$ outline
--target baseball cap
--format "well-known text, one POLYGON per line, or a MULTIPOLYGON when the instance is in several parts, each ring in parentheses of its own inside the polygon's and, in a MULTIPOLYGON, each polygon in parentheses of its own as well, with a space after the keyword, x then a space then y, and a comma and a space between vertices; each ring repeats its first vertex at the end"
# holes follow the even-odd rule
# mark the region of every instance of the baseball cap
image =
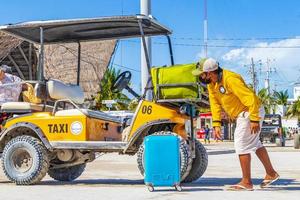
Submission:
POLYGON ((12 73, 12 71, 11 67, 10 67, 6 65, 1 65, 0 67, 0 71, 1 70, 6 73, 12 73))
POLYGON ((217 70, 219 66, 217 61, 212 58, 209 58, 204 62, 203 67, 203 72, 209 72, 217 70))
POLYGON ((200 60, 197 64, 197 68, 196 69, 192 71, 192 74, 195 76, 199 76, 203 71, 203 66, 204 62, 208 59, 207 58, 204 58, 200 59, 200 60))

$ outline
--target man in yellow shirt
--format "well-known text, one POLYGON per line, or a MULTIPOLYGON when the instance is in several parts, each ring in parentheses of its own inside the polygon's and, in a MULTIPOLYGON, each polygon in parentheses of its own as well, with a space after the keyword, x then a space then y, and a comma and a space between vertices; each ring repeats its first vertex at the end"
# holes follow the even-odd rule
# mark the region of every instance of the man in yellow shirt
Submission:
POLYGON ((243 175, 242 179, 238 184, 230 186, 227 190, 253 190, 253 185, 251 179, 251 152, 255 152, 262 163, 266 171, 266 176, 260 186, 265 187, 279 179, 279 175, 274 169, 270 161, 268 154, 259 139, 260 129, 264 116, 264 109, 259 99, 251 89, 247 87, 243 79, 240 75, 225 69, 220 68, 217 62, 213 58, 208 58, 199 69, 193 70, 193 75, 198 76, 201 82, 207 85, 208 90, 213 122, 213 126, 217 137, 221 138, 221 111, 224 110, 232 120, 236 120, 236 129, 234 135, 234 144, 236 152, 239 156, 240 163, 243 175))

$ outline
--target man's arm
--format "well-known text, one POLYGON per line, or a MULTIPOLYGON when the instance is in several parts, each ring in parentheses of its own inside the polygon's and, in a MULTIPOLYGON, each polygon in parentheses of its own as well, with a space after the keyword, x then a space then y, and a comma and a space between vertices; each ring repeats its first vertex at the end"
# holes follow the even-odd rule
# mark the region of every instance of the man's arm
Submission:
POLYGON ((208 88, 209 96, 209 100, 212 114, 213 124, 212 122, 213 127, 220 127, 221 125, 221 105, 215 95, 215 93, 212 88, 213 87, 209 85, 208 88))
POLYGON ((235 95, 240 99, 241 103, 247 107, 248 107, 250 115, 250 120, 253 122, 258 122, 260 121, 259 110, 260 106, 260 102, 258 98, 254 92, 249 88, 247 86, 244 81, 240 78, 236 77, 229 77, 227 81, 226 81, 228 86, 232 91, 234 95, 235 95))

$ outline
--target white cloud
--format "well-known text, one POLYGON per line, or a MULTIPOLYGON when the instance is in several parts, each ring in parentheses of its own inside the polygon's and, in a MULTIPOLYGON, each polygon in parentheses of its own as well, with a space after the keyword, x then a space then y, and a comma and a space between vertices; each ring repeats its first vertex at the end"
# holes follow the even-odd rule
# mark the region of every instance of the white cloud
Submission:
MULTIPOLYGON (((255 61, 260 60, 265 61, 268 59, 275 60, 275 66, 278 70, 282 70, 287 72, 292 70, 294 73, 289 75, 295 79, 297 76, 298 70, 300 70, 300 48, 238 48, 229 51, 222 56, 222 59, 226 62, 235 63, 241 65, 248 64, 253 56, 255 61)), ((296 46, 300 47, 300 36, 299 38, 282 40, 277 42, 265 43, 267 42, 260 42, 248 46, 269 47, 283 47, 296 46)))
POLYGON ((241 57, 244 57, 245 51, 245 49, 243 48, 239 48, 241 49, 234 49, 224 55, 222 58, 227 61, 231 61, 241 57))
MULTIPOLYGON (((290 88, 293 82, 297 80, 300 75, 300 48, 237 48, 229 51, 222 55, 222 59, 227 66, 233 66, 233 70, 237 65, 241 70, 241 67, 245 65, 250 63, 252 57, 255 61, 262 60, 263 64, 267 59, 274 60, 271 62, 271 66, 277 68, 277 79, 281 79, 281 81, 286 82, 284 87, 280 89, 290 88)), ((268 42, 256 42, 249 44, 243 44, 246 46, 269 47, 283 47, 296 46, 300 47, 300 37, 296 37, 295 39, 287 39, 279 41, 267 43, 268 42)), ((264 64, 262 69, 264 72, 266 69, 266 64, 264 64)), ((275 81, 276 77, 273 78, 275 81)), ((239 71, 240 70, 234 70, 239 71)))

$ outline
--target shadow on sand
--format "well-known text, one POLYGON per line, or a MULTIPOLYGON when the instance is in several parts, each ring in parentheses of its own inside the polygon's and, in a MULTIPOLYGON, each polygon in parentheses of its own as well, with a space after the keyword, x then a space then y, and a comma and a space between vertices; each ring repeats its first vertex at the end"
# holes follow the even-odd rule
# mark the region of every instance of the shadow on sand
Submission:
POLYGON ((208 155, 214 155, 229 154, 234 154, 235 152, 235 150, 219 150, 217 151, 210 151, 209 150, 208 155))
MULTIPOLYGON (((63 182, 51 180, 43 181, 37 185, 42 186, 58 186, 62 185, 65 186, 69 185, 72 186, 76 185, 81 186, 79 185, 108 186, 144 186, 144 182, 143 179, 137 179, 133 180, 125 179, 81 179, 83 180, 78 180, 70 182, 63 182)), ((232 185, 237 183, 241 180, 238 178, 218 178, 210 177, 208 178, 202 178, 192 183, 182 183, 183 191, 186 192, 209 191, 221 191, 225 189, 226 185, 232 185)), ((257 189, 257 191, 296 191, 300 190, 300 182, 293 179, 281 179, 268 188, 264 189, 257 189)), ((156 192, 163 191, 167 192, 168 191, 174 191, 174 189, 166 187, 167 188, 156 188, 155 190, 156 192)), ((261 183, 262 179, 253 179, 253 184, 255 185, 255 189, 261 183)), ((2 183, 3 184, 7 184, 11 183, 7 181, 0 181, 0 187, 2 183)))
MULTIPOLYGON (((194 187, 198 188, 205 187, 214 187, 221 188, 222 191, 224 189, 226 185, 233 185, 239 182, 241 178, 217 178, 211 177, 213 178, 201 178, 196 181, 192 183, 183 184, 185 185, 183 186, 190 187, 194 187)), ((259 190, 263 191, 267 191, 288 190, 286 191, 300 190, 300 182, 299 182, 294 179, 287 179, 281 178, 283 179, 280 179, 270 186, 268 188, 260 189, 259 190)), ((254 188, 258 188, 258 187, 262 181, 262 179, 259 179, 255 178, 253 179, 252 179, 254 186, 254 188)))

